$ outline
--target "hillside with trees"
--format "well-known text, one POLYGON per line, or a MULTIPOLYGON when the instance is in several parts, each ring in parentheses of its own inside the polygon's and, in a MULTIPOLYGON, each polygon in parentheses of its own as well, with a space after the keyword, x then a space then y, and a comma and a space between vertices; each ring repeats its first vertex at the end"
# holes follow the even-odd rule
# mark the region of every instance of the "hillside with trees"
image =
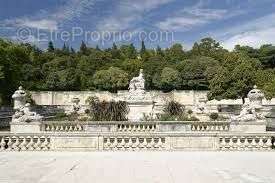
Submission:
POLYGON ((3 104, 9 104, 12 93, 21 85, 28 90, 43 91, 50 90, 54 91, 101 90, 107 90, 112 92, 127 89, 129 80, 134 76, 138 75, 139 69, 143 68, 145 76, 147 90, 160 90, 167 92, 175 89, 180 90, 209 90, 208 95, 209 99, 236 98, 243 98, 247 93, 255 84, 264 91, 268 98, 275 96, 275 46, 271 45, 263 45, 258 49, 246 46, 236 45, 234 51, 229 51, 225 49, 216 41, 211 38, 205 38, 194 44, 191 50, 184 50, 181 44, 175 44, 166 49, 157 48, 153 49, 147 48, 143 41, 141 44, 141 49, 137 49, 133 44, 119 46, 114 43, 112 47, 107 49, 94 48, 88 47, 83 41, 77 51, 65 44, 62 49, 56 48, 52 42, 50 42, 47 50, 43 51, 35 46, 28 44, 24 44, 14 43, 0 39, 0 93, 3 104))

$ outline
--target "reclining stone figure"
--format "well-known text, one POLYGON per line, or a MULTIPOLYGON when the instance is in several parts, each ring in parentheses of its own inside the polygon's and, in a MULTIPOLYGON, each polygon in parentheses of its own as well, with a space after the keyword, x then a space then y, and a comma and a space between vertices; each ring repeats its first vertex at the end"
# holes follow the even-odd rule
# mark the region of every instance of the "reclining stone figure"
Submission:
POLYGON ((264 119, 266 117, 263 114, 259 113, 257 113, 255 108, 254 105, 253 105, 249 102, 245 102, 242 107, 242 109, 240 113, 240 115, 236 116, 234 116, 230 119, 233 121, 243 122, 248 121, 255 121, 260 119, 264 119))
POLYGON ((14 105, 15 113, 12 117, 12 122, 16 123, 21 122, 30 122, 34 121, 36 122, 41 121, 43 117, 35 112, 31 112, 30 105, 30 103, 26 103, 26 97, 27 95, 23 88, 23 87, 20 86, 18 90, 12 95, 12 97, 14 100, 14 105))

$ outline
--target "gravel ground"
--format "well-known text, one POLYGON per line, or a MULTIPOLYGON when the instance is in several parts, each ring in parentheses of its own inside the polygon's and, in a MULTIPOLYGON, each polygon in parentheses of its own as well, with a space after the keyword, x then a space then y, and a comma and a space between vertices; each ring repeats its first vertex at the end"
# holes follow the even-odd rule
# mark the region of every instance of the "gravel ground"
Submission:
POLYGON ((275 153, 271 152, 19 152, 0 152, 0 183, 105 183, 109 182, 116 183, 179 183, 275 183, 275 153))

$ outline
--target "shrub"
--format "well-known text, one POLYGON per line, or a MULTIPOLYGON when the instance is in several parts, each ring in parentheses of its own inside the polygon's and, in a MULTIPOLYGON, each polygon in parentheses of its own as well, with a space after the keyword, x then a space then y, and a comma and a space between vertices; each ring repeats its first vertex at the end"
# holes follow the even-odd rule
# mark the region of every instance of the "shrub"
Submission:
POLYGON ((187 112, 189 115, 193 114, 193 112, 190 108, 187 112))
POLYGON ((53 118, 49 118, 52 120, 57 121, 63 121, 68 120, 68 116, 63 112, 58 112, 58 114, 57 112, 53 118))
POLYGON ((183 105, 180 104, 180 103, 173 101, 171 101, 165 106, 164 111, 164 112, 168 114, 168 115, 177 116, 175 115, 180 115, 184 112, 184 108, 183 105))
POLYGON ((89 97, 88 102, 90 106, 90 114, 92 118, 92 120, 99 121, 123 121, 127 120, 127 115, 129 111, 129 106, 128 108, 127 102, 123 101, 117 101, 119 102, 113 101, 109 101, 111 102, 104 101, 100 102, 97 98, 90 98, 89 97))
POLYGON ((32 96, 30 92, 28 91, 26 91, 26 102, 31 104, 31 106, 37 105, 36 104, 35 102, 32 98, 32 96))
POLYGON ((219 117, 218 113, 211 113, 210 115, 210 119, 213 120, 217 120, 219 117))

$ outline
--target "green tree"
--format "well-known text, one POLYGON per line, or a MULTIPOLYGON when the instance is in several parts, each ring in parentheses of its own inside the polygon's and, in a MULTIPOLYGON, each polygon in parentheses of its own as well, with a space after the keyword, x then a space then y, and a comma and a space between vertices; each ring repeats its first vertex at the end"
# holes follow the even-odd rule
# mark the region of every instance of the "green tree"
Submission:
POLYGON ((275 46, 268 44, 270 45, 262 45, 259 50, 259 59, 265 68, 275 68, 275 46))
POLYGON ((167 49, 165 52, 165 59, 168 61, 172 62, 177 63, 181 61, 186 58, 186 57, 185 53, 181 44, 175 43, 177 44, 172 45, 171 48, 167 49))
POLYGON ((223 98, 228 99, 233 99, 240 98, 244 99, 249 91, 252 89, 256 82, 256 78, 255 76, 259 68, 259 61, 255 59, 251 59, 250 57, 240 54, 231 53, 226 56, 225 60, 224 65, 219 67, 215 69, 215 74, 212 73, 209 79, 209 84, 210 82, 209 88, 210 90, 207 96, 211 99, 218 99, 218 100, 223 98))
POLYGON ((105 70, 101 70, 96 72, 93 78, 95 86, 99 89, 104 90, 108 90, 112 92, 115 92, 120 89, 125 89, 127 88, 129 79, 128 78, 128 74, 124 71, 118 68, 114 67, 110 67, 109 69, 105 70))
POLYGON ((127 71, 127 72, 129 76, 129 78, 130 78, 134 77, 138 75, 140 70, 141 69, 143 68, 143 64, 142 60, 138 59, 126 59, 122 64, 122 66, 123 70, 127 71))
POLYGON ((134 59, 137 58, 137 51, 133 44, 129 44, 131 45, 122 45, 120 48, 121 53, 123 54, 124 58, 134 59))
POLYGON ((212 68, 216 67, 219 63, 218 61, 212 58, 208 57, 207 57, 198 56, 191 59, 188 59, 184 60, 178 64, 177 65, 176 67, 180 73, 180 76, 182 80, 181 86, 185 89, 205 90, 208 89, 208 85, 209 85, 207 77, 207 72, 211 70, 211 68, 212 68))
POLYGON ((143 68, 145 80, 146 81, 145 84, 147 89, 158 89, 158 88, 153 81, 153 77, 154 77, 156 73, 160 74, 165 66, 167 65, 167 63, 163 57, 157 55, 153 55, 155 56, 152 56, 147 60, 143 63, 143 68))
POLYGON ((68 56, 63 56, 61 57, 57 57, 50 62, 44 64, 42 70, 43 75, 44 73, 45 79, 44 87, 45 89, 56 90, 77 90, 79 87, 79 81, 75 69, 77 65, 77 62, 72 58, 68 56))
POLYGON ((217 60, 222 60, 224 54, 228 52, 224 49, 222 47, 219 42, 209 37, 201 39, 199 43, 195 42, 191 51, 192 55, 198 56, 203 56, 215 58, 217 60))
POLYGON ((164 91, 170 91, 179 87, 181 81, 180 76, 178 71, 172 68, 166 67, 164 67, 161 73, 160 77, 159 78, 159 74, 155 74, 155 76, 153 80, 154 84, 164 91))
POLYGON ((0 65, 0 80, 4 79, 4 77, 3 66, 0 65))

